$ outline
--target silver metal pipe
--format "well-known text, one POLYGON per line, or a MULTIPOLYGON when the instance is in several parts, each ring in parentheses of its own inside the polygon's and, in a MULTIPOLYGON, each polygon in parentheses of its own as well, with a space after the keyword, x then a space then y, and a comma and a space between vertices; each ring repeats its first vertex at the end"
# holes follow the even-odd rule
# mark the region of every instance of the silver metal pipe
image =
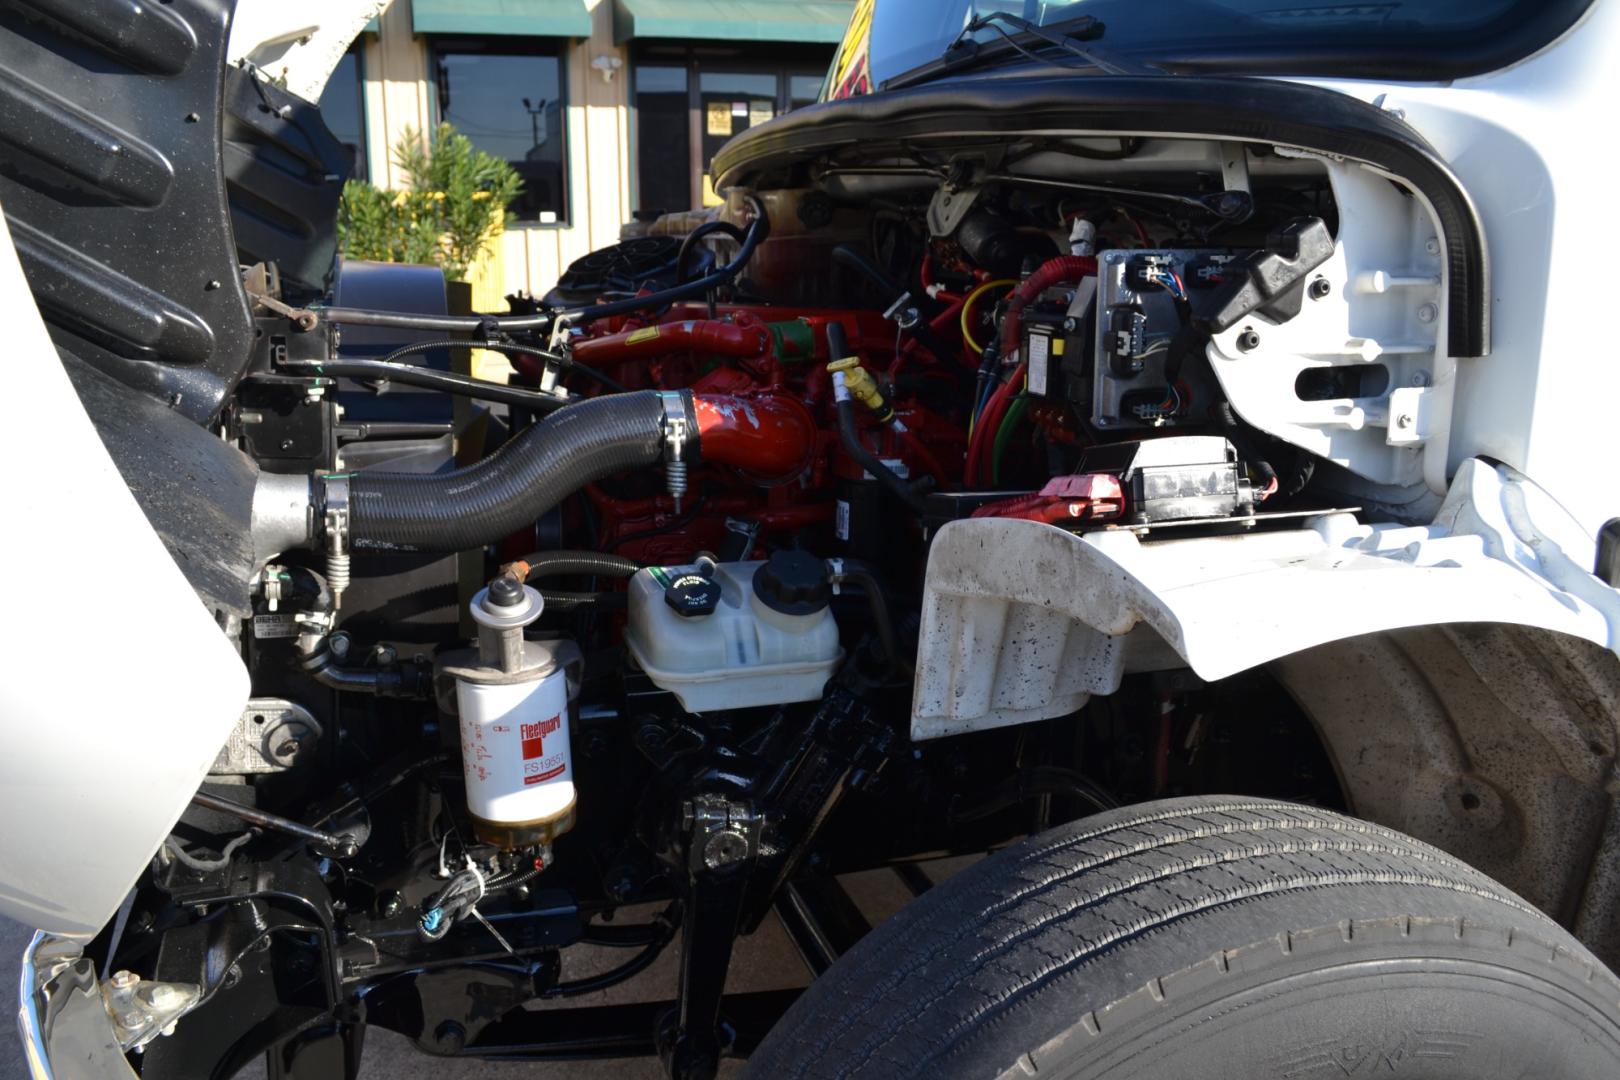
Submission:
POLYGON ((340 857, 348 858, 359 849, 351 838, 311 828, 295 821, 204 792, 199 791, 192 796, 192 805, 234 816, 246 822, 301 838, 330 849, 340 857))

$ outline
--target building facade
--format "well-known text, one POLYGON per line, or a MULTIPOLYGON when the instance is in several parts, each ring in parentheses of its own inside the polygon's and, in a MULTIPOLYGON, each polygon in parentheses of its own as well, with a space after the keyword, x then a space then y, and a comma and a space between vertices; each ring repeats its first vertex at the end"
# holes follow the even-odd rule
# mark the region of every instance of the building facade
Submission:
POLYGON ((476 275, 484 301, 519 289, 542 295, 572 261, 617 239, 621 225, 636 214, 688 208, 715 201, 706 166, 713 153, 732 135, 815 99, 854 0, 396 0, 354 43, 329 82, 320 102, 330 127, 352 150, 355 174, 387 189, 404 184, 392 149, 407 132, 426 133, 445 120, 482 148, 511 162, 526 182, 495 261, 476 275))

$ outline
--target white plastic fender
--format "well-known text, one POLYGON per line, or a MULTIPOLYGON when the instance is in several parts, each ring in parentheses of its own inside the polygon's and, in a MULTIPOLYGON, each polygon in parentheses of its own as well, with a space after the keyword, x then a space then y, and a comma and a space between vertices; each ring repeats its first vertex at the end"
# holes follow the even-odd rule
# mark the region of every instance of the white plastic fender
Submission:
POLYGON ((1620 645, 1620 593, 1592 576, 1595 543, 1552 498, 1513 469, 1473 459, 1464 462, 1433 525, 1363 525, 1347 512, 1309 518, 1303 528, 1198 538, 1141 540, 1125 529, 1078 535, 1041 523, 1008 519, 971 519, 945 524, 933 542, 927 572, 911 723, 912 738, 924 739, 1060 716, 1081 707, 1090 695, 1117 691, 1124 673, 1186 666, 1210 681, 1328 641, 1408 626, 1453 623, 1514 623, 1566 633, 1615 649, 1620 645))
POLYGON ((42 322, 0 216, 0 317, 7 328, 8 389, 20 406, 0 429, 0 486, 6 500, 0 543, 0 565, 5 568, 5 617, 0 620, 0 913, 60 935, 92 935, 111 917, 194 794, 249 698, 249 679, 240 659, 153 531, 82 408, 42 322))

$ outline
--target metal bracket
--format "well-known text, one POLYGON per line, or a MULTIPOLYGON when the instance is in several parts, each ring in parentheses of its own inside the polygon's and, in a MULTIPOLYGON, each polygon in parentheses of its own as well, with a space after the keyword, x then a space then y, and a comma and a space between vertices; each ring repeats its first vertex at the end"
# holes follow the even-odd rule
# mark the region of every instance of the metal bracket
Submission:
POLYGON ((926 216, 930 234, 935 237, 945 237, 952 234, 977 201, 981 188, 977 186, 958 186, 948 180, 938 188, 930 202, 926 216))
POLYGON ((101 985, 102 997, 120 1045, 124 1050, 139 1049, 159 1035, 173 1034, 177 1020, 202 1002, 202 987, 194 984, 144 981, 136 973, 120 970, 101 985))
POLYGON ((763 820, 748 803, 733 801, 722 796, 708 794, 694 796, 683 808, 683 827, 689 834, 689 868, 694 874, 728 870, 758 856, 763 820))
POLYGON ((306 708, 289 700, 271 697, 250 698, 208 772, 212 775, 244 775, 282 772, 309 759, 310 753, 323 736, 323 727, 306 708))

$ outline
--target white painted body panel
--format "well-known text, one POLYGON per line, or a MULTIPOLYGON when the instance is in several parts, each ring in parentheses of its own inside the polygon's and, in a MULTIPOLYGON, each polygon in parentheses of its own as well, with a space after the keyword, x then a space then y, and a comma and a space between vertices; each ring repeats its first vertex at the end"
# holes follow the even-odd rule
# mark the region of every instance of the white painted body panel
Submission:
POLYGON ((1338 463, 1388 491, 1386 503, 1422 505, 1401 492, 1426 489, 1447 495, 1431 525, 1361 525, 1350 515, 1324 516, 1301 530, 1180 541, 1115 532, 1078 536, 1027 521, 971 521, 946 524, 931 548, 913 706, 912 735, 925 738, 1064 715, 1094 694, 1114 692, 1125 672, 1183 666, 1213 680, 1325 642, 1406 626, 1479 622, 1522 624, 1564 632, 1620 651, 1620 593, 1593 577, 1596 531, 1620 512, 1620 474, 1614 469, 1614 402, 1620 399, 1620 367, 1607 356, 1605 268, 1615 247, 1613 187, 1620 167, 1605 120, 1620 89, 1620 2, 1598 0, 1580 23, 1539 53, 1505 70, 1447 85, 1301 79, 1397 111, 1444 159, 1474 200, 1484 227, 1489 260, 1491 353, 1474 359, 1446 357, 1444 268, 1424 246, 1424 206, 1396 210, 1359 165, 1325 163, 1343 209, 1336 255, 1322 270, 1334 286, 1333 299, 1282 325, 1260 325, 1262 348, 1246 354, 1233 345, 1241 326, 1215 338, 1210 359, 1235 408, 1253 425, 1338 463), (1305 367, 1377 360, 1390 366, 1393 394, 1362 401, 1300 402, 1292 392, 1295 375, 1305 367), (1362 272, 1438 274, 1440 288, 1423 285, 1388 295, 1346 295, 1362 272))
POLYGON ((0 914, 63 935, 91 935, 110 918, 193 795, 248 699, 248 676, 239 658, 151 528, 84 412, 41 320, 0 216, 0 313, 7 328, 8 387, 17 406, 0 430, 0 462, 7 501, 0 564, 7 568, 5 616, 0 623, 0 844, 0 914))
POLYGON ((308 101, 316 101, 344 53, 372 18, 380 15, 392 0, 241 0, 236 7, 226 51, 229 63, 251 62, 269 79, 308 101))
POLYGON ((1546 49, 1510 68, 1447 85, 1309 80, 1404 114, 1405 120, 1437 150, 1473 198, 1484 225, 1489 250, 1492 322, 1490 356, 1457 361, 1447 460, 1452 472, 1470 457, 1485 456, 1510 464, 1535 480, 1591 534, 1620 511, 1620 475, 1613 471, 1613 403, 1620 399, 1620 366, 1611 361, 1604 323, 1610 311, 1603 271, 1620 241, 1613 193, 1620 160, 1609 132, 1612 104, 1620 95, 1620 2, 1597 0, 1582 21, 1546 49))
POLYGON ((1060 716, 1081 707, 1090 695, 1113 693, 1126 673, 1186 666, 1212 681, 1324 642, 1401 627, 1442 623, 1517 623, 1565 633, 1614 649, 1620 645, 1620 595, 1590 574, 1594 545, 1576 521, 1545 493, 1512 469, 1472 460, 1465 463, 1433 525, 1362 525, 1348 512, 1320 516, 1303 528, 1272 532, 1144 542, 1125 530, 1078 535, 1036 522, 989 518, 950 522, 940 529, 930 551, 912 711, 912 736, 921 739, 1060 716))

